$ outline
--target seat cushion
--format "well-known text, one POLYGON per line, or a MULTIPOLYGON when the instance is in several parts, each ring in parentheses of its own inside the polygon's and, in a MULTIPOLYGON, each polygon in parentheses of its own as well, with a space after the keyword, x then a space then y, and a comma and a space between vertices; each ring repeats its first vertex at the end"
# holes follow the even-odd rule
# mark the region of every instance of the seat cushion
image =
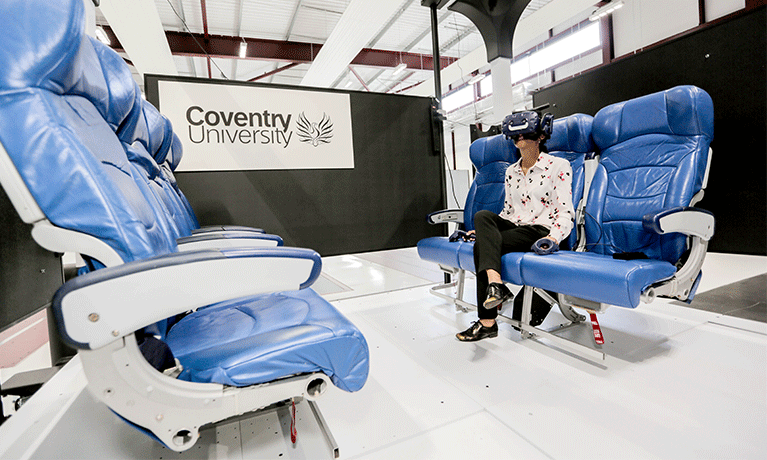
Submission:
POLYGON ((578 253, 570 251, 560 251, 543 257, 533 253, 526 253, 521 262, 521 274, 524 284, 571 295, 593 301, 629 308, 636 308, 640 302, 640 296, 644 289, 656 282, 668 279, 676 273, 675 266, 665 261, 648 259, 636 260, 620 260, 604 255, 592 253, 578 253))
POLYGON ((292 375, 320 371, 326 374, 338 388, 348 391, 360 390, 367 378, 369 354, 367 344, 359 330, 328 302, 311 289, 299 290, 225 302, 201 309, 185 317, 172 327, 165 340, 184 369, 179 379, 196 382, 216 383, 240 387, 268 382, 292 375))
POLYGON ((421 259, 437 263, 449 267, 461 268, 470 271, 474 272, 473 255, 473 243, 460 241, 450 242, 447 237, 431 237, 420 240, 417 244, 418 255, 421 259), (467 259, 471 261, 470 265, 465 266, 467 259))
MULTIPOLYGON (((450 267, 460 268, 473 273, 476 271, 474 263, 473 252, 474 243, 459 241, 450 243, 447 237, 430 237, 419 241, 417 246, 419 258, 450 267)), ((520 261, 525 253, 508 253, 501 258, 502 269, 501 276, 504 281, 512 284, 519 285, 523 284, 520 269, 520 261)))

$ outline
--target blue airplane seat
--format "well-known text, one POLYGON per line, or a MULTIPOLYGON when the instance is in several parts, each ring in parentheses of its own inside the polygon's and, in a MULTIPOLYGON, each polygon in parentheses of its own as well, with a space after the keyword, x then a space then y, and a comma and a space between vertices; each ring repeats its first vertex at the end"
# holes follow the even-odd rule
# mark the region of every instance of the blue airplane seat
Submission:
MULTIPOLYGON (((100 262, 105 267, 71 279, 59 289, 51 303, 62 337, 77 350, 91 393, 119 416, 155 437, 172 450, 183 451, 195 445, 201 427, 284 401, 315 401, 330 384, 348 391, 358 391, 367 379, 369 354, 365 339, 355 326, 309 286, 321 275, 321 258, 315 251, 297 248, 228 247, 224 249, 180 250, 166 210, 140 175, 146 171, 128 158, 127 144, 139 154, 135 159, 151 159, 148 151, 166 143, 155 139, 133 89, 115 78, 106 55, 118 55, 84 33, 85 22, 83 1, 6 0, 0 3, 0 24, 5 32, 0 39, 0 182, 23 220, 32 226, 32 237, 43 247, 54 252, 76 252, 100 262), (180 366, 158 370, 145 359, 135 332, 178 315, 185 316, 166 332, 167 346, 179 356, 180 366)), ((125 67, 119 56, 110 62, 125 67)))
MULTIPOLYGON (((463 210, 447 210, 436 212, 427 217, 431 224, 455 222, 465 231, 474 230, 473 217, 479 210, 489 210, 498 214, 502 210, 505 193, 504 185, 506 169, 519 159, 519 153, 512 141, 505 139, 503 134, 476 139, 470 146, 469 155, 476 171, 474 179, 468 193, 463 210)), ((460 240, 450 243, 447 237, 430 237, 419 241, 417 245, 419 256, 423 259, 438 263, 443 266, 474 272, 473 243, 460 240)))
POLYGON ((522 262, 522 275, 526 284, 576 297, 575 304, 598 310, 600 304, 636 308, 641 300, 648 302, 661 295, 689 301, 694 296, 708 241, 714 232, 714 219, 710 212, 691 207, 703 196, 710 160, 710 144, 713 138, 713 104, 709 94, 694 86, 681 86, 605 107, 594 116, 592 137, 601 157, 594 176, 585 209, 585 253, 562 251, 546 256, 526 255, 522 262))

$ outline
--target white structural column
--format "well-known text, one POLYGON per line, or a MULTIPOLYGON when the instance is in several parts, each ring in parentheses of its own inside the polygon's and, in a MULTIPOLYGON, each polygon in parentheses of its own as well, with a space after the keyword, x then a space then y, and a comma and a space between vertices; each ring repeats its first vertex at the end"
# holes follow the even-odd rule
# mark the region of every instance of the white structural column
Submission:
POLYGON ((167 75, 177 75, 177 70, 155 4, 153 0, 101 0, 99 8, 122 45, 129 58, 142 78, 145 73, 151 73, 167 75))
MULTIPOLYGON (((574 16, 595 5, 599 0, 554 0, 543 7, 520 21, 514 33, 513 53, 516 53, 523 51, 517 48, 574 16)), ((442 89, 444 94, 449 84, 463 77, 461 68, 466 75, 488 64, 485 47, 483 45, 442 70, 442 89)), ((434 79, 428 79, 404 94, 420 96, 434 96, 434 79)), ((493 73, 501 69, 494 67, 500 65, 498 61, 502 59, 509 63, 509 59, 497 58, 491 65, 493 73)), ((493 91, 496 92, 498 87, 495 76, 493 79, 493 91)))
POLYGON ((397 0, 352 0, 300 83, 305 86, 324 87, 330 87, 340 74, 346 71, 348 65, 378 32, 401 7, 402 2, 397 0))
POLYGON ((491 62, 491 73, 493 88, 493 124, 501 122, 505 116, 513 111, 514 107, 511 74, 511 60, 503 57, 498 57, 491 62))

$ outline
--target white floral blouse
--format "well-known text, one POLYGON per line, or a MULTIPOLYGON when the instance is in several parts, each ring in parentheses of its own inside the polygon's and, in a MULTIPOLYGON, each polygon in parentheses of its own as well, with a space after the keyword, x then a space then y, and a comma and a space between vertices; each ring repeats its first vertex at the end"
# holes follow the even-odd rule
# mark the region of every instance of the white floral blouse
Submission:
POLYGON ((572 174, 569 162, 564 159, 541 153, 536 163, 524 174, 521 167, 521 160, 508 167, 505 176, 505 205, 499 216, 518 225, 542 225, 549 229, 549 236, 559 243, 569 235, 572 228, 575 214, 572 202, 572 174))

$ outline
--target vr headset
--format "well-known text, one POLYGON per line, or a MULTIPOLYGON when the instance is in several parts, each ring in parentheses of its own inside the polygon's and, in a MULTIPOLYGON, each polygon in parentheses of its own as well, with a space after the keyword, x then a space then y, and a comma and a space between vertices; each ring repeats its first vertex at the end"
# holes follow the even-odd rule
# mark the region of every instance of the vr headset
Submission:
POLYGON ((537 111, 524 111, 522 112, 516 112, 509 115, 505 118, 502 124, 502 132, 506 139, 514 139, 520 135, 527 139, 535 139, 543 134, 550 138, 552 131, 554 116, 550 113, 545 113, 542 117, 537 111))

